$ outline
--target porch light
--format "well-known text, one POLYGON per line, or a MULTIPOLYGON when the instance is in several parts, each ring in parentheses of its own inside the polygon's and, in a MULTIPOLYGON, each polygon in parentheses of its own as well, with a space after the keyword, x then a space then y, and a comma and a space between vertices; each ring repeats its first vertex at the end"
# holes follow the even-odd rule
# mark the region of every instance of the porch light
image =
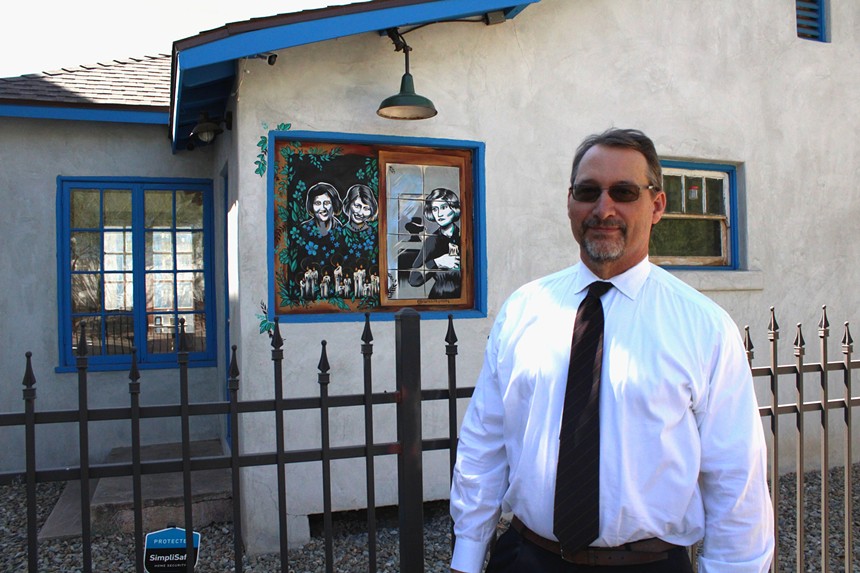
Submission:
POLYGON ((414 120, 432 118, 438 113, 431 100, 415 93, 413 77, 410 73, 409 62, 409 53, 412 49, 405 41, 403 37, 396 28, 387 30, 388 35, 394 43, 396 51, 403 51, 405 56, 405 72, 401 80, 400 92, 383 100, 376 113, 383 118, 401 120, 414 120))
POLYGON ((201 143, 206 144, 212 143, 218 135, 224 131, 220 126, 222 122, 227 130, 232 129, 232 113, 228 111, 225 115, 224 119, 220 121, 214 121, 210 119, 207 112, 202 112, 197 123, 193 129, 190 135, 197 138, 201 143))

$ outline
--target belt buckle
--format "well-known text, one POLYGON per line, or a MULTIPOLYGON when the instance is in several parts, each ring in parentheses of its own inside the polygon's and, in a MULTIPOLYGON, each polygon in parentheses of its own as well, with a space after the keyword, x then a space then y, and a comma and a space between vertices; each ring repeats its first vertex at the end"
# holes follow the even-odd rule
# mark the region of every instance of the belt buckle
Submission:
POLYGON ((569 559, 563 546, 561 544, 559 547, 559 553, 563 561, 570 563, 573 563, 572 559, 569 559))

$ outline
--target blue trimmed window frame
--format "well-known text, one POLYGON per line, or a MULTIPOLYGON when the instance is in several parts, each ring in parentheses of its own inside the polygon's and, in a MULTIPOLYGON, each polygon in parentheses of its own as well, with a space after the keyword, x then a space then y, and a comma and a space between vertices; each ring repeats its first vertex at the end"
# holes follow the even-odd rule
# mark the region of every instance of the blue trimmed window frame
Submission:
MULTIPOLYGON (((280 140, 316 140, 335 143, 427 147, 432 148, 469 150, 472 154, 472 203, 473 211, 472 232, 474 305, 469 309, 433 310, 420 310, 422 319, 473 318, 483 318, 487 316, 487 271, 485 185, 485 144, 479 141, 359 134, 336 132, 291 131, 271 130, 268 135, 267 212, 267 260, 269 281, 267 297, 268 311, 267 319, 272 320, 277 316, 281 322, 298 323, 351 322, 364 320, 365 311, 289 314, 276 314, 275 309, 274 261, 275 255, 274 232, 275 174, 277 162, 275 141, 280 140)), ((398 308, 373 310, 374 320, 393 320, 398 308)))
MULTIPOLYGON (((731 271, 740 269, 740 226, 738 207, 738 178, 737 165, 713 162, 670 160, 660 160, 661 166, 664 170, 664 182, 667 169, 695 172, 711 172, 726 179, 728 187, 725 192, 726 245, 724 254, 727 261, 723 264, 688 264, 683 262, 684 256, 667 257, 663 258, 674 258, 677 262, 659 260, 655 261, 663 267, 676 270, 682 270, 731 271)), ((652 261, 656 257, 651 255, 652 261)))
MULTIPOLYGON (((186 318, 187 332, 196 328, 190 324, 205 325, 205 335, 190 333, 189 367, 216 366, 217 353, 214 272, 214 252, 213 185, 210 179, 107 177, 57 177, 57 227, 59 364, 56 372, 75 371, 78 332, 72 332, 74 320, 86 320, 99 326, 99 332, 88 332, 87 338, 95 341, 95 348, 88 353, 90 370, 125 370, 131 363, 131 344, 137 349, 138 363, 141 369, 172 368, 177 366, 177 338, 180 318, 186 318), (144 213, 146 192, 171 192, 171 225, 147 228, 144 213), (98 195, 98 222, 72 222, 72 194, 76 189, 98 195), (73 270, 73 235, 76 240, 83 235, 98 236, 96 245, 100 251, 87 270, 73 270), (130 196, 130 214, 123 215, 123 223, 105 223, 104 208, 106 192, 128 192, 130 196), (182 192, 202 199, 202 225, 177 222, 177 196, 182 192), (97 284, 97 308, 77 309, 72 301, 73 282, 88 278, 97 284), (155 292, 146 293, 147 275, 153 280, 155 272, 172 283, 170 309, 147 308, 154 305, 155 292), (170 239, 166 252, 169 268, 154 270, 152 265, 147 269, 147 233, 152 242, 157 234, 170 239), (109 278, 113 276, 126 306, 119 310, 108 309, 106 303, 109 278), (184 254, 194 260, 193 250, 202 248, 202 268, 178 261, 184 254), (119 346, 109 331, 108 322, 119 323, 119 334, 128 333, 119 346), (156 348, 150 335, 157 330, 163 333, 161 347, 156 348), (193 308, 178 308, 180 298, 194 300, 193 308), (185 238, 187 255, 178 246, 185 238), (202 274, 202 292, 193 292, 198 286, 202 274), (105 264, 107 256, 120 263, 105 264)), ((158 257, 157 247, 152 244, 150 258, 158 257)))
POLYGON ((796 14, 796 24, 797 36, 802 39, 821 42, 829 42, 828 17, 827 0, 795 0, 796 14))

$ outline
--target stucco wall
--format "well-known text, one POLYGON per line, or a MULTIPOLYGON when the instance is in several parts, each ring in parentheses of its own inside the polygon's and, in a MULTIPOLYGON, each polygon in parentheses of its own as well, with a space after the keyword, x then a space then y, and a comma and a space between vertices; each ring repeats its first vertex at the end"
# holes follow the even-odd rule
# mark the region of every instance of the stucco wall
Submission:
MULTIPOLYGON (((0 125, 0 225, 5 246, 0 251, 0 363, 3 372, 0 387, 0 412, 23 412, 22 381, 25 369, 25 351, 32 351, 37 394, 36 411, 78 409, 77 373, 55 373, 59 361, 57 331, 57 176, 172 177, 212 178, 212 151, 199 150, 193 154, 172 155, 164 126, 116 125, 89 122, 32 120, 1 118, 0 125)), ((77 465, 79 448, 77 424, 38 426, 36 436, 39 469, 77 465)), ((90 407, 129 406, 128 371, 89 373, 88 394, 90 407)), ((143 405, 179 403, 178 369, 142 370, 140 399, 143 405)), ((112 447, 130 445, 128 422, 92 422, 89 428, 91 463, 100 463, 112 447)), ((193 368, 188 372, 191 401, 209 401, 221 398, 224 378, 216 368, 193 368)), ((21 471, 24 467, 24 432, 19 428, 0 428, 0 471, 21 471)), ((141 437, 144 443, 176 442, 181 439, 179 420, 143 420, 141 437)), ((191 421, 192 439, 220 437, 220 418, 206 417, 191 421)))
MULTIPOLYGON (((407 34, 417 92, 434 100, 440 115, 419 122, 393 122, 374 114, 379 102, 397 90, 404 62, 387 37, 368 34, 283 51, 273 68, 260 59, 241 62, 234 132, 237 164, 230 171, 238 186, 239 343, 243 375, 243 399, 272 396, 269 340, 258 333, 254 316, 268 291, 265 214, 266 180, 254 173, 258 141, 279 123, 292 123, 292 129, 479 140, 486 142, 486 203, 489 317, 458 321, 460 384, 471 385, 477 375, 487 334, 501 303, 517 286, 578 260, 566 217, 565 198, 572 152, 584 136, 613 126, 641 128, 653 138, 662 157, 734 163, 739 167, 743 269, 734 272, 686 271, 677 273, 724 306, 741 327, 749 323, 757 350, 756 365, 767 361, 768 308, 775 305, 783 329, 781 358, 790 362, 795 323, 802 322, 810 343, 824 303, 838 339, 843 321, 860 319, 857 220, 860 215, 860 141, 860 78, 853 63, 860 59, 860 4, 832 2, 832 44, 799 40, 795 35, 793 5, 782 1, 709 3, 544 0, 503 25, 449 23, 429 26, 407 34)), ((333 375, 331 393, 360 392, 360 323, 284 325, 286 394, 293 396, 315 395, 319 341, 326 338, 333 375)), ((246 528, 250 551, 273 549, 277 543, 273 472, 246 472, 246 512, 256 517, 246 528)), ((321 512, 318 468, 289 468, 290 513, 321 512)), ((427 386, 444 386, 444 321, 424 321, 423 380, 427 386)), ((375 371, 380 389, 394 388, 393 323, 374 323, 375 371)), ((335 475, 336 507, 361 506, 365 497, 361 466, 339 469, 335 475)), ((247 418, 242 427, 247 452, 273 448, 272 418, 247 418)), ((317 447, 320 427, 315 418, 288 417, 288 441, 292 447, 317 447)), ((436 458, 424 464, 429 498, 446 495, 447 462, 436 458)), ((379 471, 379 504, 393 502, 392 475, 379 471)), ((360 420, 346 416, 338 438, 361 440, 360 420)), ((442 427, 442 416, 424 414, 428 433, 442 427)), ((817 351, 810 347, 808 359, 817 360, 817 351)))

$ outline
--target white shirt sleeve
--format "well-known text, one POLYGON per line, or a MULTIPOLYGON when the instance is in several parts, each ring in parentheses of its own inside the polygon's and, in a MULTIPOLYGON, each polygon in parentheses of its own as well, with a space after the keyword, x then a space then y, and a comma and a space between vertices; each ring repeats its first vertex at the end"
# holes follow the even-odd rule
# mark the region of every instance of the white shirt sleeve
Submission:
POLYGON ((727 318, 723 336, 715 355, 706 403, 700 405, 696 412, 701 440, 700 484, 705 512, 705 531, 703 552, 699 559, 699 572, 704 573, 762 573, 769 570, 774 547, 773 512, 766 481, 767 471, 767 452, 751 374, 736 327, 727 318))
POLYGON ((500 326, 498 321, 490 337, 485 354, 484 363, 462 424, 458 447, 458 460, 454 470, 451 494, 451 513, 455 523, 454 533, 457 538, 450 568, 468 573, 480 573, 489 543, 494 536, 500 513, 501 502, 508 485, 508 465, 503 432, 504 410, 499 382, 496 372, 497 332, 500 326))

